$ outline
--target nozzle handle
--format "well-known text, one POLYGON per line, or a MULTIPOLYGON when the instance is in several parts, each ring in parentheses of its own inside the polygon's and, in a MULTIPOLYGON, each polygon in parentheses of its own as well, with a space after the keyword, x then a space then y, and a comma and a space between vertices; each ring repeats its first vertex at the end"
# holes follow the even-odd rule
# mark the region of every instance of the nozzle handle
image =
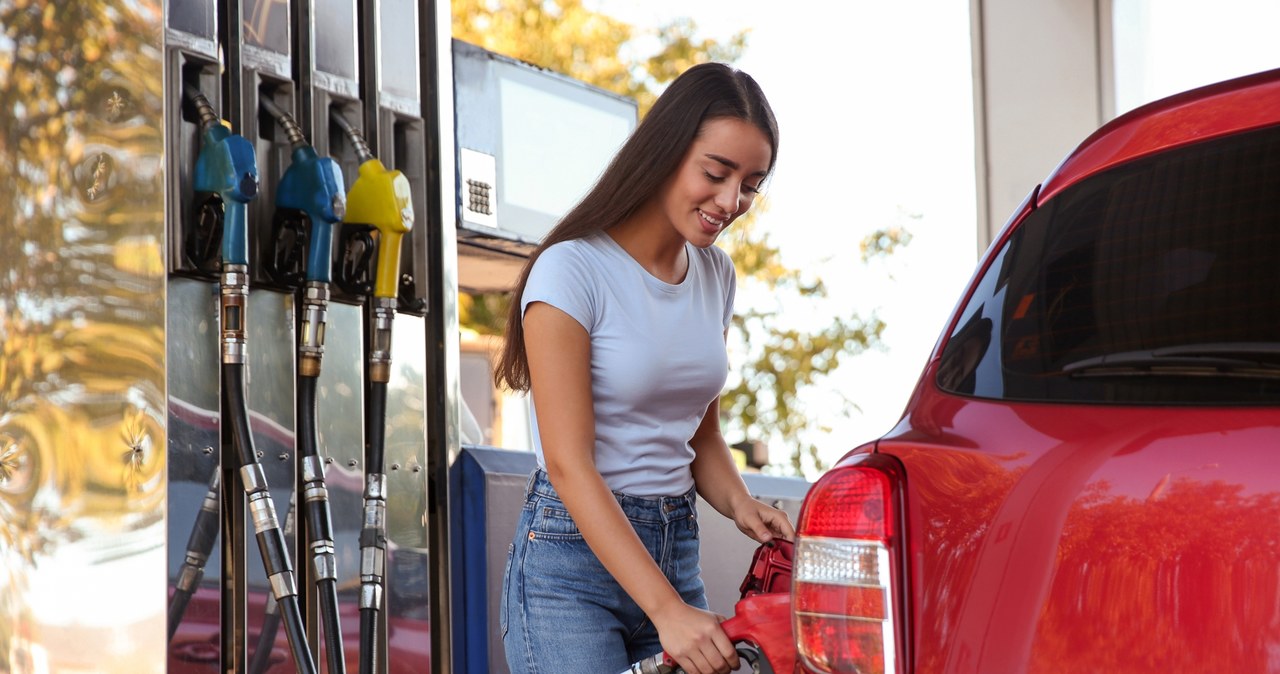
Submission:
POLYGON ((248 264, 247 221, 246 204, 257 196, 259 184, 255 152, 252 144, 242 136, 234 134, 219 123, 205 129, 202 144, 193 175, 193 186, 196 191, 214 193, 221 197, 225 210, 223 229, 222 252, 224 264, 248 264))
POLYGON ((403 236, 412 229, 414 218, 411 190, 408 180, 399 170, 389 170, 376 157, 361 164, 358 177, 347 198, 347 221, 372 225, 379 231, 377 266, 375 280, 374 296, 381 298, 396 298, 399 284, 399 269, 403 236))
POLYGON ((306 280, 329 283, 331 279, 333 227, 346 215, 345 185, 340 168, 333 159, 319 156, 311 145, 302 145, 294 149, 292 163, 277 187, 276 206, 301 211, 306 214, 310 224, 309 249, 305 274, 306 280))

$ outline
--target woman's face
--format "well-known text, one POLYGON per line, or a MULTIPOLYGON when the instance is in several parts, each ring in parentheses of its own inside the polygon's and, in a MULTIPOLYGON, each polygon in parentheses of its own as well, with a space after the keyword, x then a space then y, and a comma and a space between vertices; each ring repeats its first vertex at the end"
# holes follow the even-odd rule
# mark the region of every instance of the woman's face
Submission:
POLYGON ((765 134, 755 125, 740 119, 725 117, 705 121, 675 173, 658 194, 662 210, 674 228, 684 239, 701 248, 709 247, 730 223, 749 209, 767 173, 772 157, 771 147, 765 134))

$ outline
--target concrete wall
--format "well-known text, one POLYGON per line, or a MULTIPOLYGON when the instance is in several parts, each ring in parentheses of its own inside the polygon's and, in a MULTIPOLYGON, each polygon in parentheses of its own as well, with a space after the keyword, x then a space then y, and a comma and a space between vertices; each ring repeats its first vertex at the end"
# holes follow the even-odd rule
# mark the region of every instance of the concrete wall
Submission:
POLYGON ((971 25, 973 50, 978 238, 979 250, 985 250, 1016 207, 1035 185, 1039 184, 1068 152, 1113 114, 1111 38, 1111 0, 971 0, 971 25))

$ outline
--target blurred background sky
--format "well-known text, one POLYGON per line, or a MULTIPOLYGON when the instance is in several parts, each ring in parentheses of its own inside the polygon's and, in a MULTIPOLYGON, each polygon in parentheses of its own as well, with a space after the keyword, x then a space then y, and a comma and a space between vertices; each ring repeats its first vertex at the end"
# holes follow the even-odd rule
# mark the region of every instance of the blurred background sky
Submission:
MULTIPOLYGON (((781 140, 776 171, 766 189, 770 209, 759 220, 788 265, 822 277, 831 292, 830 306, 787 315, 791 322, 820 326, 836 315, 877 313, 886 323, 883 349, 856 356, 806 393, 805 403, 831 429, 815 441, 828 462, 893 427, 978 259, 969 1, 955 0, 788 2, 753 0, 586 0, 586 6, 642 28, 652 28, 681 15, 695 20, 701 36, 723 41, 739 30, 750 29, 747 50, 737 65, 760 82, 779 120, 781 140), (862 264, 858 243, 873 230, 897 224, 905 226, 914 238, 886 260, 862 264)), ((1280 23, 1280 0, 1113 0, 1117 112, 1199 85, 1280 66, 1280 44, 1273 32, 1280 23)), ((790 448, 772 447, 774 461, 784 461, 790 448)), ((737 302, 770 303, 772 298, 746 296, 737 302)))

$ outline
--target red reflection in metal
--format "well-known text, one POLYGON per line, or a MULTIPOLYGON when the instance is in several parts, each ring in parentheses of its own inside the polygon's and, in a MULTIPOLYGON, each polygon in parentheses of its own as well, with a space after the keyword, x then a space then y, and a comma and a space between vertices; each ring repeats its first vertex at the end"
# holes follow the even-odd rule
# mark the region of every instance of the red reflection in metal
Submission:
MULTIPOLYGON (((216 589, 202 588, 192 597, 190 606, 169 647, 168 672, 187 674, 220 672, 219 612, 220 601, 216 589)), ((392 615, 388 620, 388 674, 430 674, 430 626, 427 621, 398 618, 392 615)), ((359 621, 358 606, 352 602, 343 602, 341 619, 348 671, 354 672, 359 670, 359 621)), ((277 634, 266 672, 270 674, 291 674, 294 670, 286 635, 282 628, 277 634)), ((261 615, 266 605, 266 593, 255 592, 250 594, 247 610, 261 615)), ((246 635, 250 657, 260 638, 256 630, 246 635)))

